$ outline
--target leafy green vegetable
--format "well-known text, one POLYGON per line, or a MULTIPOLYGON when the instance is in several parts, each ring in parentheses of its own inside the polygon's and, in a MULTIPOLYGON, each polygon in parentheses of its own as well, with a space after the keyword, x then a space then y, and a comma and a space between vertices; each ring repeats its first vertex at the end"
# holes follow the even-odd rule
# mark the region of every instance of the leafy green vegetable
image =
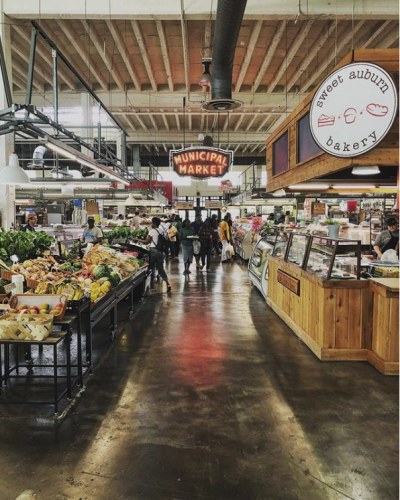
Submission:
POLYGON ((43 254, 44 251, 49 250, 51 245, 54 241, 54 238, 50 237, 46 232, 18 232, 8 231, 2 228, 0 232, 0 258, 7 260, 13 255, 17 255, 20 261, 24 261, 28 259, 32 259, 43 254))
POLYGON ((129 227, 116 227, 111 231, 105 234, 105 238, 107 239, 109 244, 116 240, 123 239, 121 240, 142 239, 146 239, 148 234, 148 228, 131 230, 129 227))

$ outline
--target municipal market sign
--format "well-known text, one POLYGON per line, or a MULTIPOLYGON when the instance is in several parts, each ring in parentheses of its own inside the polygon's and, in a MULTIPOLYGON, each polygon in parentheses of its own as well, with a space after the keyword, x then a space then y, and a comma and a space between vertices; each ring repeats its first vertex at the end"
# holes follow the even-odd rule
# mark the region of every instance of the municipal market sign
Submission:
POLYGON ((233 151, 225 150, 203 146, 201 147, 187 148, 179 150, 170 150, 170 166, 179 176, 188 177, 192 177, 198 179, 216 178, 224 176, 230 170, 233 160, 233 151))
POLYGON ((359 62, 342 67, 329 76, 321 85, 315 94, 310 109, 310 128, 315 141, 325 152, 338 157, 353 157, 361 155, 376 147, 389 131, 394 121, 397 111, 397 93, 395 85, 389 74, 382 68, 374 64, 359 62))

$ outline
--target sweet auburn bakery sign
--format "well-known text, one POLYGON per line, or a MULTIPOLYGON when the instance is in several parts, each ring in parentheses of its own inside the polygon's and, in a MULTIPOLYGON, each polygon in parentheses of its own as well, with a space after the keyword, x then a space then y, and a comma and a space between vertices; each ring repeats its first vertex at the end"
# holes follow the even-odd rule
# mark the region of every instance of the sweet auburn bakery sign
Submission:
POLYGON ((397 113, 397 93, 395 85, 388 73, 379 66, 369 63, 353 63, 339 69, 330 75, 320 86, 314 96, 310 110, 310 128, 315 141, 325 152, 338 157, 352 157, 361 155, 374 148, 385 136, 391 128, 397 113))
POLYGON ((212 177, 216 178, 224 176, 230 170, 233 160, 233 151, 230 151, 202 146, 202 147, 187 148, 179 150, 170 150, 170 166, 179 176, 188 176, 200 179, 204 179, 212 177))

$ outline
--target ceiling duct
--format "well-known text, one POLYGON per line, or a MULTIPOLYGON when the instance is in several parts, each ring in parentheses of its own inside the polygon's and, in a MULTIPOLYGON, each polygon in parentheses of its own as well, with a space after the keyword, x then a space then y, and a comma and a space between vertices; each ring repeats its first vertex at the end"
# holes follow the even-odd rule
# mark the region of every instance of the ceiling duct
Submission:
POLYGON ((212 100, 203 104, 203 108, 210 111, 229 111, 238 108, 244 104, 240 101, 232 99, 232 76, 234 56, 239 32, 243 18, 247 0, 218 0, 213 48, 212 59, 212 100))

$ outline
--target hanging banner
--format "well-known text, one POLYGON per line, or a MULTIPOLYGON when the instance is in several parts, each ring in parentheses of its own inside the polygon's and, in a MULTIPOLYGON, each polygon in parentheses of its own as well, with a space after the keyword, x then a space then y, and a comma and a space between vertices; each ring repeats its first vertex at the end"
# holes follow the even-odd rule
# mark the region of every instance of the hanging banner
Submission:
POLYGON ((176 202, 175 207, 177 209, 188 210, 193 209, 194 205, 194 202, 192 201, 188 201, 184 202, 182 201, 178 201, 180 202, 176 202))
POLYGON ((176 172, 179 176, 186 177, 192 177, 196 179, 218 178, 223 176, 229 171, 233 161, 233 151, 224 150, 216 148, 201 146, 202 147, 187 148, 179 150, 170 150, 169 156, 171 169, 176 172))
POLYGON ((310 110, 310 127, 314 140, 325 151, 333 156, 340 157, 353 157, 361 155, 376 147, 389 131, 394 121, 397 111, 397 94, 396 87, 390 75, 382 68, 374 64, 361 62, 347 65, 335 71, 321 84, 314 96, 310 110))

